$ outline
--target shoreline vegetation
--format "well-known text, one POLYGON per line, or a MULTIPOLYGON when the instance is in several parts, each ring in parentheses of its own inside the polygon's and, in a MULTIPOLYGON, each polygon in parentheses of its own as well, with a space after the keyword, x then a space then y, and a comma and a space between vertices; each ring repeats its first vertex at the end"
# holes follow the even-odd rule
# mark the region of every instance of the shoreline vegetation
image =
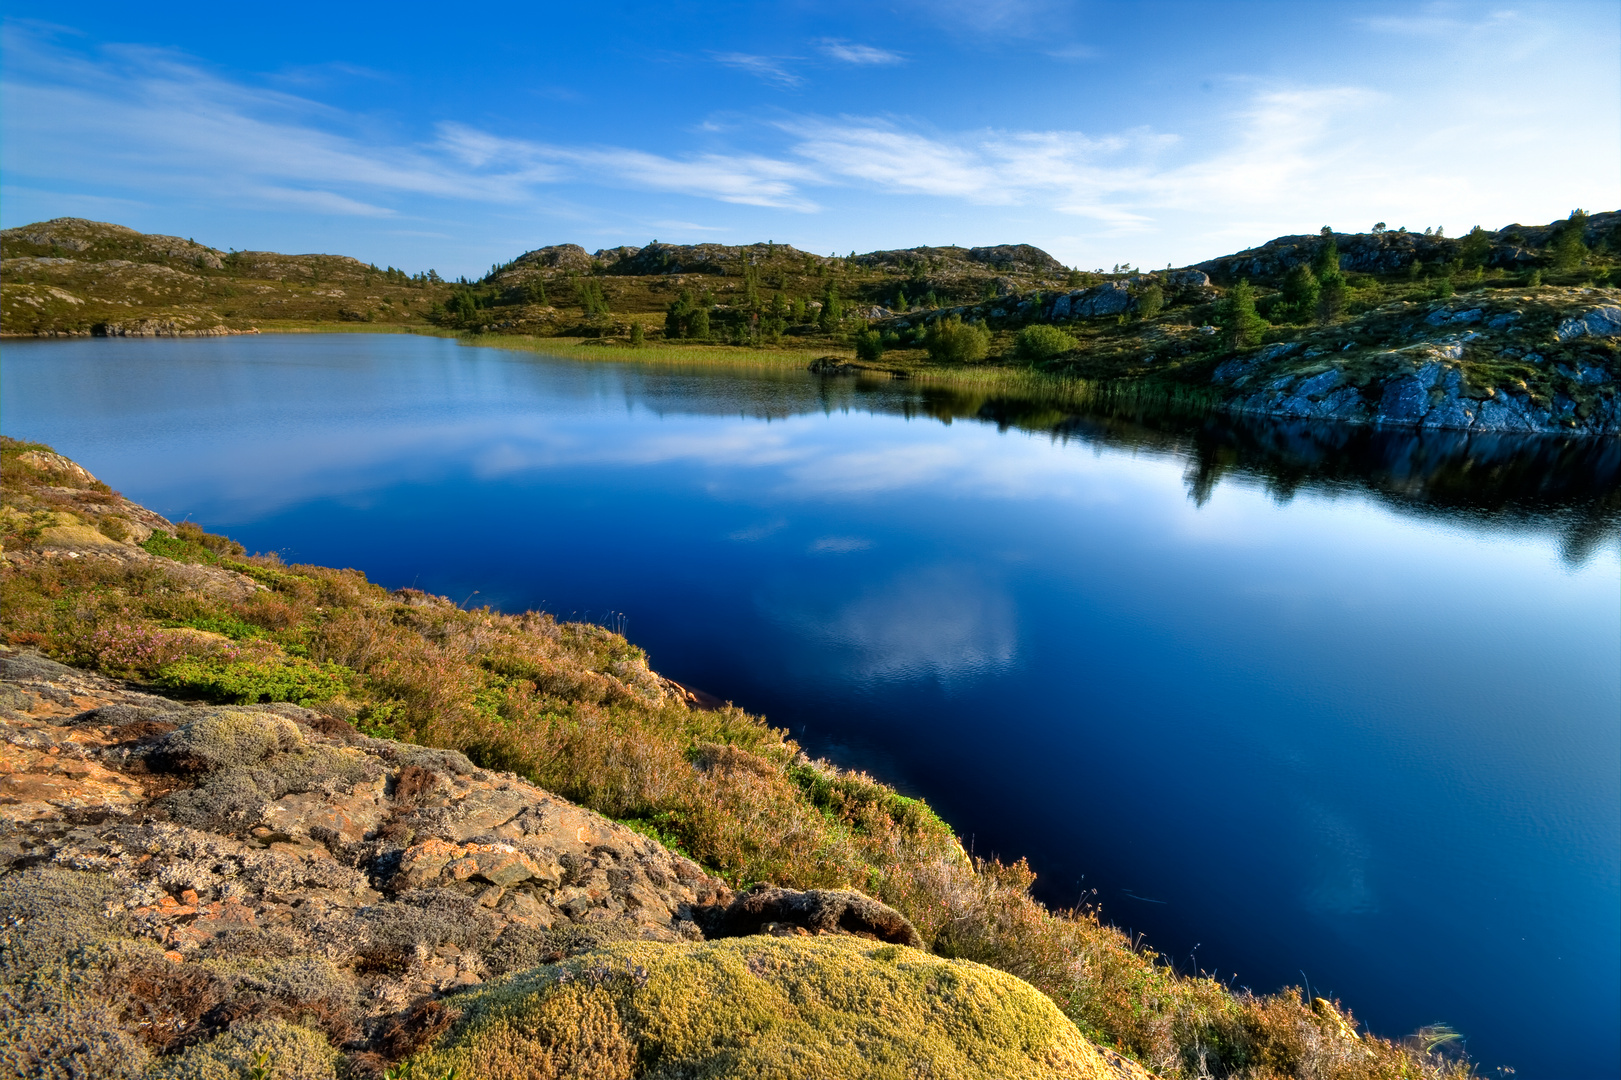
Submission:
POLYGON ((809 367, 828 377, 896 378, 1054 400, 1070 407, 1192 410, 1469 432, 1621 434, 1621 213, 1575 213, 1547 225, 1476 229, 1459 238, 1376 225, 1371 232, 1291 236, 1179 270, 1068 268, 1034 246, 938 247, 819 256, 780 244, 619 247, 593 253, 569 243, 532 250, 472 281, 378 267, 341 256, 228 251, 80 219, 59 219, 0 232, 0 334, 6 337, 111 336, 207 336, 252 332, 411 332, 571 357, 698 366, 809 367))
MULTIPOLYGON (((969 857, 951 828, 921 800, 905 797, 872 777, 808 758, 785 732, 731 704, 706 709, 651 669, 645 652, 604 626, 560 622, 547 613, 472 609, 411 589, 388 591, 354 570, 287 564, 187 522, 176 525, 123 498, 48 447, 0 437, 0 631, 7 645, 176 698, 227 705, 286 702, 313 710, 333 731, 459 751, 481 769, 512 774, 644 834, 738 890, 761 884, 801 889, 855 888, 901 912, 936 957, 974 961, 1013 975, 1043 993, 1086 1037, 1168 1078, 1441 1078, 1473 1075, 1452 1031, 1436 1025, 1394 1042, 1364 1030, 1346 1007, 1292 987, 1261 995, 1198 971, 1188 972, 1117 928, 1095 907, 1051 911, 1032 898, 1030 867, 969 857)), ((4 1000, 26 1000, 41 972, 8 966, 4 1000)), ((446 1021, 404 1045, 431 1054, 446 1021)), ((0 876, 0 884, 28 871, 26 860, 0 876)), ((109 1026, 140 1021, 108 1015, 109 1026)))

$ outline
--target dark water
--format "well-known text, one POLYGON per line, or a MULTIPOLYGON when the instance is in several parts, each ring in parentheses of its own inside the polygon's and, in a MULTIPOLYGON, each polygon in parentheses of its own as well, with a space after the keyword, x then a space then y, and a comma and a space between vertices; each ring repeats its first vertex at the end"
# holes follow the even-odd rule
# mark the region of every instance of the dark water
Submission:
POLYGON ((1485 1072, 1511 1064, 1522 1078, 1617 1076, 1621 970, 1621 442, 1457 438, 1214 421, 1157 424, 1071 416, 1040 406, 785 374, 719 374, 582 364, 409 337, 329 336, 173 342, 95 341, 6 345, 1 365, 5 433, 51 443, 136 500, 294 559, 361 568, 376 580, 512 610, 530 607, 623 625, 663 672, 788 725, 807 748, 926 796, 981 854, 1030 857, 1049 902, 1096 898, 1110 917, 1178 960, 1262 990, 1305 979, 1389 1036, 1442 1020, 1462 1030, 1485 1072))

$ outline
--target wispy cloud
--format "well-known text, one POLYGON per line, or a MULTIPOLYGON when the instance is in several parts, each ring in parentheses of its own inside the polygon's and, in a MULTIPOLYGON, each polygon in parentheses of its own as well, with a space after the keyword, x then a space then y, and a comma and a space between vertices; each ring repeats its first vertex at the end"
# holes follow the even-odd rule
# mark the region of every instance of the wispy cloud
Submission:
MULTIPOLYGON (((1410 94, 1346 84, 1229 83, 1229 108, 1179 132, 1155 128, 943 129, 910 117, 729 112, 687 129, 671 128, 659 147, 539 141, 459 121, 411 132, 248 77, 231 79, 180 53, 144 48, 58 48, 49 31, 14 24, 6 30, 1 152, 9 190, 87 191, 98 198, 171 199, 178 193, 202 202, 357 218, 420 217, 452 204, 487 204, 514 218, 543 208, 553 220, 590 220, 606 189, 659 193, 794 213, 860 206, 862 197, 941 200, 945 208, 1030 208, 1016 220, 1082 219, 1088 235, 1141 238, 1197 221, 1197 248, 1173 252, 1180 259, 1321 224, 1332 206, 1337 226, 1376 221, 1492 223, 1503 213, 1525 216, 1601 201, 1620 179, 1612 102, 1583 112, 1556 107, 1514 86, 1471 85, 1464 97, 1433 93, 1421 110, 1410 94), (1560 146, 1557 183, 1543 148, 1560 146)), ((1455 51, 1458 60, 1499 55, 1519 16, 1497 11, 1474 19, 1498 37, 1455 51)), ((789 58, 727 53, 713 59, 787 85, 789 58)), ((839 38, 817 46, 839 63, 876 64, 904 58, 839 38)), ((1436 5, 1411 16, 1449 27, 1470 12, 1436 5)), ((689 216, 692 210, 655 205, 634 220, 689 216)), ((1379 32, 1427 33, 1429 24, 1385 22, 1379 32)), ((1080 229, 1068 224, 1044 232, 1055 241, 1080 229)))
POLYGON ((859 65, 891 65, 905 62, 905 57, 895 52, 867 45, 851 43, 836 39, 825 39, 821 44, 822 51, 834 59, 842 62, 859 65))
POLYGON ((766 81, 787 87, 799 86, 805 80, 785 66, 785 58, 781 58, 733 52, 711 54, 716 61, 722 64, 743 70, 766 81))
POLYGON ((1077 43, 1054 48, 1048 51, 1047 55, 1057 59, 1073 61, 1094 60, 1102 56, 1101 51, 1096 47, 1084 44, 1077 43))

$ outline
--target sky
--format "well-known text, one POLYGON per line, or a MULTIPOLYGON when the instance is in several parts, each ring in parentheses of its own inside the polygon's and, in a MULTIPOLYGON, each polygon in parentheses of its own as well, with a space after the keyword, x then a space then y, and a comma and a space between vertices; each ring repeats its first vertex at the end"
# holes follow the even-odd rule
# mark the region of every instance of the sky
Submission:
POLYGON ((1317 228, 1444 227, 1448 234, 1621 207, 1621 3, 1151 3, 1014 0, 836 3, 531 3, 526 5, 148 4, 4 0, 0 50, 0 226, 73 215, 189 238, 220 248, 347 254, 375 264, 473 277, 536 246, 773 241, 824 254, 934 244, 1032 243, 1081 269, 1182 265, 1317 228))

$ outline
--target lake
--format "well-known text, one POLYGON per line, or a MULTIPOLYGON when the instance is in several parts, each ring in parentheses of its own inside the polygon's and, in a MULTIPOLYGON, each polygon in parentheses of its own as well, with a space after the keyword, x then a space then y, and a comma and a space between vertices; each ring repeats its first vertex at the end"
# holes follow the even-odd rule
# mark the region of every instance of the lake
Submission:
POLYGON ((1049 904, 1091 902, 1175 961, 1263 991, 1305 982, 1390 1037, 1439 1021, 1462 1030, 1484 1073, 1507 1064, 1523 1079, 1617 1076, 1621 1021, 1621 442, 1409 434, 1209 419, 1141 423, 892 382, 864 383, 772 368, 694 370, 561 359, 421 337, 356 335, 6 343, 0 363, 0 429, 51 444, 136 501, 291 560, 360 568, 374 580, 510 610, 538 608, 623 629, 666 675, 767 716, 810 750, 927 798, 980 855, 1029 858, 1049 904))

